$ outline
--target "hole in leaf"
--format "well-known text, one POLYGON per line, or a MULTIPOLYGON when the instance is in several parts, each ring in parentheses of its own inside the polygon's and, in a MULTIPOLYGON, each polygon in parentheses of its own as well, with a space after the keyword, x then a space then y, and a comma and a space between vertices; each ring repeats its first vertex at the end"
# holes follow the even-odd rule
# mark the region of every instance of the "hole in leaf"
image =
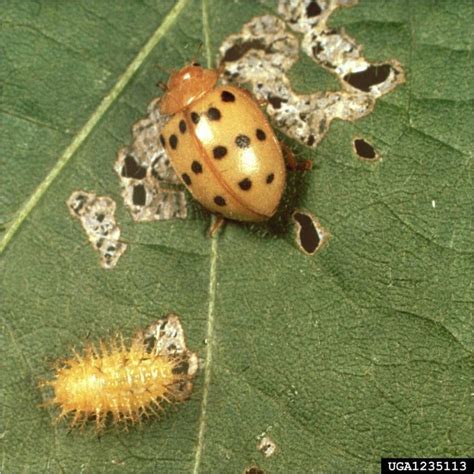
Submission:
POLYGON ((311 17, 318 16, 321 14, 322 10, 321 8, 316 1, 311 1, 308 5, 306 9, 306 13, 307 17, 311 17))
POLYGON ((146 174, 146 168, 139 166, 134 158, 130 155, 126 156, 122 170, 122 176, 129 178, 141 179, 145 178, 146 174))
POLYGON ((252 466, 245 469, 244 474, 265 474, 264 471, 256 466, 252 466))
POLYGON ((354 149, 357 155, 361 158, 371 160, 378 158, 378 155, 375 150, 373 146, 362 138, 356 138, 353 143, 354 145, 354 149))
POLYGON ((344 76, 344 80, 354 87, 365 92, 370 92, 370 87, 374 85, 379 84, 385 81, 388 77, 392 68, 387 64, 382 64, 384 65, 374 66, 372 65, 363 71, 358 72, 354 73, 350 73, 344 76))
POLYGON ((280 109, 282 104, 288 102, 284 99, 276 96, 269 96, 268 99, 269 103, 276 109, 280 109))
POLYGON ((238 60, 244 56, 249 50, 254 49, 259 50, 263 50, 270 53, 271 48, 267 47, 264 41, 259 39, 255 39, 250 41, 240 42, 235 43, 231 48, 227 49, 222 59, 223 62, 233 62, 238 60))
POLYGON ((135 123, 132 128, 133 140, 130 145, 121 149, 118 154, 114 169, 119 177, 124 201, 132 215, 133 219, 138 222, 184 218, 188 215, 185 195, 179 179, 171 165, 168 156, 163 148, 162 131, 169 117, 161 116, 158 109, 158 100, 151 102, 148 116, 135 123))
POLYGON ((306 254, 313 255, 324 242, 326 238, 326 233, 313 216, 307 212, 301 211, 295 211, 293 214, 293 218, 296 224, 296 241, 300 249, 306 254))
POLYGON ((133 196, 132 198, 134 205, 142 206, 145 205, 146 201, 146 191, 144 186, 142 185, 138 185, 133 187, 133 196))
POLYGON ((120 241, 120 230, 115 220, 115 215, 116 204, 111 198, 104 196, 98 196, 94 193, 88 193, 84 191, 77 191, 72 193, 67 202, 68 207, 72 216, 79 219, 93 248, 99 253, 102 268, 112 269, 117 263, 120 257, 126 249, 127 245, 120 241))

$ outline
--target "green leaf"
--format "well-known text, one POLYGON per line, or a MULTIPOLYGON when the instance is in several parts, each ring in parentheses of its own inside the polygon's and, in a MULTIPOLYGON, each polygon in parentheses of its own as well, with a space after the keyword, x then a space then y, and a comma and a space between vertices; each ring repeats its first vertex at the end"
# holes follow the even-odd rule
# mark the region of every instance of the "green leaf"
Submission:
MULTIPOLYGON (((406 71, 407 83, 379 100, 373 113, 355 123, 336 121, 316 151, 298 149, 314 162, 313 170, 304 176, 298 205, 313 212, 333 237, 313 258, 299 252, 290 233, 275 236, 232 222, 214 239, 207 238, 208 217, 141 224, 134 223, 123 203, 113 165, 118 149, 131 141, 130 125, 146 115, 147 104, 157 95, 156 80, 167 80, 164 70, 182 66, 201 50, 202 62, 213 64, 221 42, 255 15, 276 13, 275 2, 205 0, 88 2, 3 0, 0 12, 0 110, 2 254, 2 361, 1 472, 151 472, 238 473, 254 463, 267 472, 377 472, 380 456, 473 456, 470 396, 473 364, 472 285, 472 110, 473 92, 470 32, 474 7, 469 0, 366 2, 337 12, 331 22, 357 40, 370 62, 398 59, 406 71), (53 411, 39 407, 43 400, 36 383, 51 373, 51 363, 85 340, 104 338, 118 330, 129 336, 170 311, 180 314, 190 349, 198 352, 203 362, 191 400, 128 432, 109 430, 98 440, 92 428, 69 433, 67 424, 52 425, 53 411), (103 270, 77 221, 72 219, 64 202, 78 188, 112 197, 117 202, 117 219, 129 247, 113 270, 103 270), (372 164, 358 160, 352 150, 352 139, 365 136, 383 158, 372 164), (275 441, 277 452, 267 459, 255 448, 262 432, 275 441)), ((332 88, 335 82, 306 58, 296 67, 294 76, 309 75, 304 85, 332 88)))

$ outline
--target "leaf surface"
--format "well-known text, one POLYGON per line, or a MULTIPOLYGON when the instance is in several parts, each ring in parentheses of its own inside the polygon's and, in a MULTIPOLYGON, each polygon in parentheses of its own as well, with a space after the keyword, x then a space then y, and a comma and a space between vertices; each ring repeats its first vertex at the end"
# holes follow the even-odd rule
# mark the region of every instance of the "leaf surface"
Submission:
MULTIPOLYGON (((207 238, 208 218, 199 216, 183 221, 134 224, 123 203, 113 165, 118 149, 131 141, 130 125, 146 115, 146 105, 157 95, 156 80, 167 80, 163 69, 177 68, 189 61, 202 43, 202 63, 213 63, 221 42, 255 15, 277 12, 274 2, 177 1, 57 2, 4 0, 0 15, 1 214, 4 227, 2 250, 2 362, 1 472, 240 472, 254 463, 267 472, 377 472, 380 456, 472 456, 472 417, 469 400, 473 365, 472 288, 472 91, 470 27, 474 10, 470 1, 446 1, 435 9, 429 1, 366 2, 337 12, 331 22, 361 43, 370 61, 399 60, 407 73, 407 83, 378 101, 373 113, 354 123, 336 121, 316 151, 297 149, 315 165, 303 179, 298 205, 313 212, 333 237, 313 258, 298 252, 291 233, 274 235, 231 222, 215 240, 207 238), (127 335, 172 311, 180 315, 191 349, 199 352, 203 365, 191 400, 128 432, 110 431, 98 440, 92 429, 69 433, 66 424, 51 425, 54 411, 38 408, 43 401, 36 382, 50 373, 50 365, 86 340, 104 338, 118 330, 127 335), (64 202, 78 188, 110 196, 117 202, 117 219, 129 247, 114 270, 103 271, 78 222, 72 219, 64 202), (383 158, 375 165, 358 160, 352 152, 352 139, 365 136, 383 158), (257 438, 264 432, 276 443, 277 452, 267 459, 256 450, 257 438)), ((312 90, 319 76, 325 88, 338 86, 328 73, 305 58, 296 68, 297 89, 312 90)))

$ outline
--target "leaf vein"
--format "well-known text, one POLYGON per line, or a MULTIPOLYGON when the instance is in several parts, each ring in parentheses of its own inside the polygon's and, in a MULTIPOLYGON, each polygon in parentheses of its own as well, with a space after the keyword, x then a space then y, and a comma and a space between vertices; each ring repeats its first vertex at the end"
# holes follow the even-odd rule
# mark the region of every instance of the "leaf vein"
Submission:
POLYGON ((39 202, 51 185, 60 174, 63 169, 75 154, 80 147, 89 136, 107 111, 116 100, 148 56, 161 39, 175 22, 189 0, 179 0, 150 38, 129 65, 125 71, 108 94, 104 98, 89 119, 68 146, 48 174, 34 191, 19 211, 9 227, 0 243, 0 254, 3 252, 22 224, 39 202))
MULTIPOLYGON (((215 304, 217 285, 217 263, 218 253, 217 236, 213 236, 211 240, 209 287, 209 300, 206 337, 207 341, 207 351, 204 369, 204 382, 200 413, 197 443, 195 454, 193 470, 193 474, 199 473, 204 446, 204 442, 207 420, 207 410, 211 377, 212 360, 213 356, 214 334, 215 304)), ((205 49, 207 62, 207 66, 211 68, 212 64, 210 44, 208 8, 207 0, 202 0, 202 11, 203 33, 205 44, 205 49)), ((215 221, 216 217, 214 215, 212 219, 212 225, 215 221)))

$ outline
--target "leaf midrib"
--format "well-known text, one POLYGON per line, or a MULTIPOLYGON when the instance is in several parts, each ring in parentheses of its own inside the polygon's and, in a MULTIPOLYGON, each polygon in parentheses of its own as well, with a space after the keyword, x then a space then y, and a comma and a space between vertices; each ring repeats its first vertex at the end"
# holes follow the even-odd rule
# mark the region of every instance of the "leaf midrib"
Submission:
MULTIPOLYGON (((209 397, 209 390, 211 383, 211 374, 213 355, 214 316, 217 285, 217 268, 218 246, 218 235, 214 235, 211 239, 210 263, 209 276, 209 299, 207 321, 206 337, 207 341, 206 355, 204 365, 204 379, 199 421, 197 441, 193 466, 193 474, 199 474, 204 446, 204 441, 207 424, 207 409, 209 397)), ((208 4, 207 0, 202 0, 201 4, 202 10, 202 17, 204 45, 208 69, 212 67, 212 60, 210 46, 210 34, 208 10, 208 4)), ((211 226, 215 223, 215 216, 213 216, 211 226)))

